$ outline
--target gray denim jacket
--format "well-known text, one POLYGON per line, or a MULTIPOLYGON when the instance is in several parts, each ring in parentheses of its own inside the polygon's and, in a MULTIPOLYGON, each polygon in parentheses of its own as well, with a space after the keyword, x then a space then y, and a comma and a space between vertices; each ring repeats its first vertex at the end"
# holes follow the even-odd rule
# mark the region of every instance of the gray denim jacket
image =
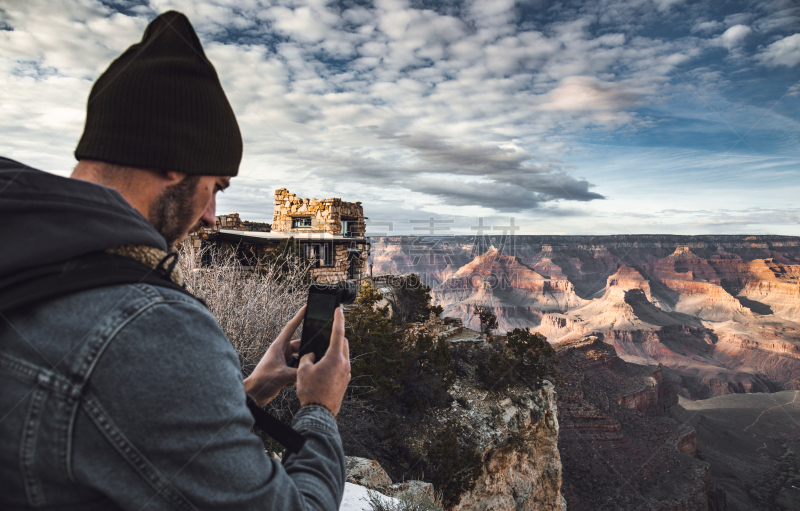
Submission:
MULTIPOLYGON (((213 317, 199 302, 177 291, 140 284, 106 287, 77 293, 0 316, 0 509, 107 510, 111 509, 140 510, 337 510, 341 501, 346 474, 344 456, 335 421, 327 410, 315 406, 300 409, 292 425, 308 438, 302 452, 284 456, 282 464, 266 454, 260 439, 252 433, 253 419, 246 405, 238 357, 213 317)), ((3 175, 0 161, 0 189, 7 179, 6 193, 0 195, 0 215, 24 206, 14 189, 27 181, 3 175)), ((22 264, 24 257, 3 254, 10 249, 0 247, 0 261, 22 264)), ((41 239, 38 249, 50 258, 55 247, 41 239)), ((74 180, 48 176, 68 191, 74 180)), ((49 218, 57 227, 69 214, 62 212, 49 218)), ((104 209, 96 204, 86 210, 101 216, 104 209)), ((62 222, 61 229, 81 229, 62 222)), ((78 187, 103 187, 82 183, 78 187)))

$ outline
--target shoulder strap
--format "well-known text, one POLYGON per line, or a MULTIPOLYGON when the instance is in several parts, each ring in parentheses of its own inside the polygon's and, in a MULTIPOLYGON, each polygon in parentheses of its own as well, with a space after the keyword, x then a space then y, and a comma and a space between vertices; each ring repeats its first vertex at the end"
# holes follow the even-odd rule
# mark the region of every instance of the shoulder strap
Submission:
POLYGON ((187 290, 171 281, 164 273, 135 260, 118 255, 96 252, 60 263, 35 268, 20 273, 0 281, 0 313, 23 306, 85 290, 116 285, 143 283, 172 289, 193 296, 187 290))
MULTIPOLYGON (((162 268, 154 269, 138 261, 122 256, 100 252, 96 252, 60 263, 31 269, 0 281, 0 313, 5 313, 13 309, 85 290, 124 284, 146 284, 168 288, 190 295, 205 305, 203 301, 172 281, 168 276, 173 268, 162 268)), ((248 396, 248 406, 254 418, 257 427, 267 433, 291 452, 299 452, 306 440, 304 436, 289 426, 284 424, 264 410, 260 408, 248 396)))

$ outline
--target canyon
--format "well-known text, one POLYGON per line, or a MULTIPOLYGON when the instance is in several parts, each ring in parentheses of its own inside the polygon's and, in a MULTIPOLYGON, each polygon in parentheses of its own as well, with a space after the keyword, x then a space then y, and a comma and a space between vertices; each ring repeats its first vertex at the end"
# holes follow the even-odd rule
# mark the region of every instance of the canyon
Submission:
POLYGON ((725 509, 725 494, 712 479, 711 464, 698 458, 697 430, 671 417, 680 400, 674 388, 664 376, 662 369, 624 362, 616 353, 614 348, 595 336, 565 341, 556 345, 560 363, 561 381, 558 386, 558 418, 560 429, 558 447, 563 467, 562 494, 569 510, 623 509, 627 510, 690 511, 725 509))
POLYGON ((474 306, 490 308, 497 317, 499 334, 518 328, 530 328, 546 336, 553 345, 594 335, 615 348, 617 355, 626 362, 662 368, 662 377, 674 385, 677 394, 689 399, 702 399, 733 393, 768 392, 800 389, 800 238, 781 236, 699 236, 629 235, 601 236, 384 237, 371 239, 371 264, 375 273, 417 273, 432 290, 433 301, 444 308, 443 316, 460 318, 467 327, 479 329, 474 306))
POLYGON ((416 273, 431 290, 433 303, 443 308, 442 317, 459 318, 467 328, 480 329, 475 306, 490 309, 497 317, 496 341, 502 343, 507 332, 526 327, 545 336, 558 353, 560 380, 557 385, 558 450, 562 466, 561 491, 567 510, 599 510, 718 511, 796 509, 800 499, 793 475, 800 464, 797 411, 800 382, 800 238, 780 236, 627 236, 397 237, 371 239, 372 270, 376 274, 416 273))

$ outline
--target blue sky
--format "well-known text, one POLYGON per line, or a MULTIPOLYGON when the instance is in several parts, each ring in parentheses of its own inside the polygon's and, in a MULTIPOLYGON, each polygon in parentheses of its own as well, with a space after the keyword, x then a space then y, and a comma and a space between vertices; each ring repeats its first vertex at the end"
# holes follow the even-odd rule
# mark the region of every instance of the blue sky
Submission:
POLYGON ((271 221, 273 190, 284 187, 301 196, 362 201, 373 233, 409 234, 420 219, 452 220, 450 233, 466 233, 483 218, 483 225, 507 225, 511 217, 528 234, 707 233, 800 234, 800 6, 792 1, 603 0, 595 2, 517 2, 506 0, 450 2, 402 1, 240 1, 0 0, 0 104, 3 114, 0 154, 68 176, 91 83, 116 55, 138 40, 147 22, 160 12, 177 8, 192 20, 237 114, 245 140, 245 153, 238 179, 219 201, 219 213, 236 212, 250 220, 271 221))

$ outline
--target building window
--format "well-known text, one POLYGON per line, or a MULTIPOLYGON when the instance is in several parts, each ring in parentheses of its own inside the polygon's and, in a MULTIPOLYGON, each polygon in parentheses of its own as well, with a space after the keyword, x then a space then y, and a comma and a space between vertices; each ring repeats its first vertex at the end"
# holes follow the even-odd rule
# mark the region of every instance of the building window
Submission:
POLYGON ((341 232, 344 237, 354 237, 354 233, 356 221, 354 220, 342 220, 341 223, 342 227, 341 232))
POLYGON ((213 267, 218 257, 218 248, 217 244, 206 239, 201 239, 200 256, 200 263, 201 267, 213 267))
POLYGON ((314 243, 314 244, 305 244, 305 254, 307 259, 315 262, 314 267, 332 266, 332 247, 328 244, 314 243))
POLYGON ((292 219, 292 228, 305 227, 311 227, 311 218, 309 217, 298 217, 292 219))

